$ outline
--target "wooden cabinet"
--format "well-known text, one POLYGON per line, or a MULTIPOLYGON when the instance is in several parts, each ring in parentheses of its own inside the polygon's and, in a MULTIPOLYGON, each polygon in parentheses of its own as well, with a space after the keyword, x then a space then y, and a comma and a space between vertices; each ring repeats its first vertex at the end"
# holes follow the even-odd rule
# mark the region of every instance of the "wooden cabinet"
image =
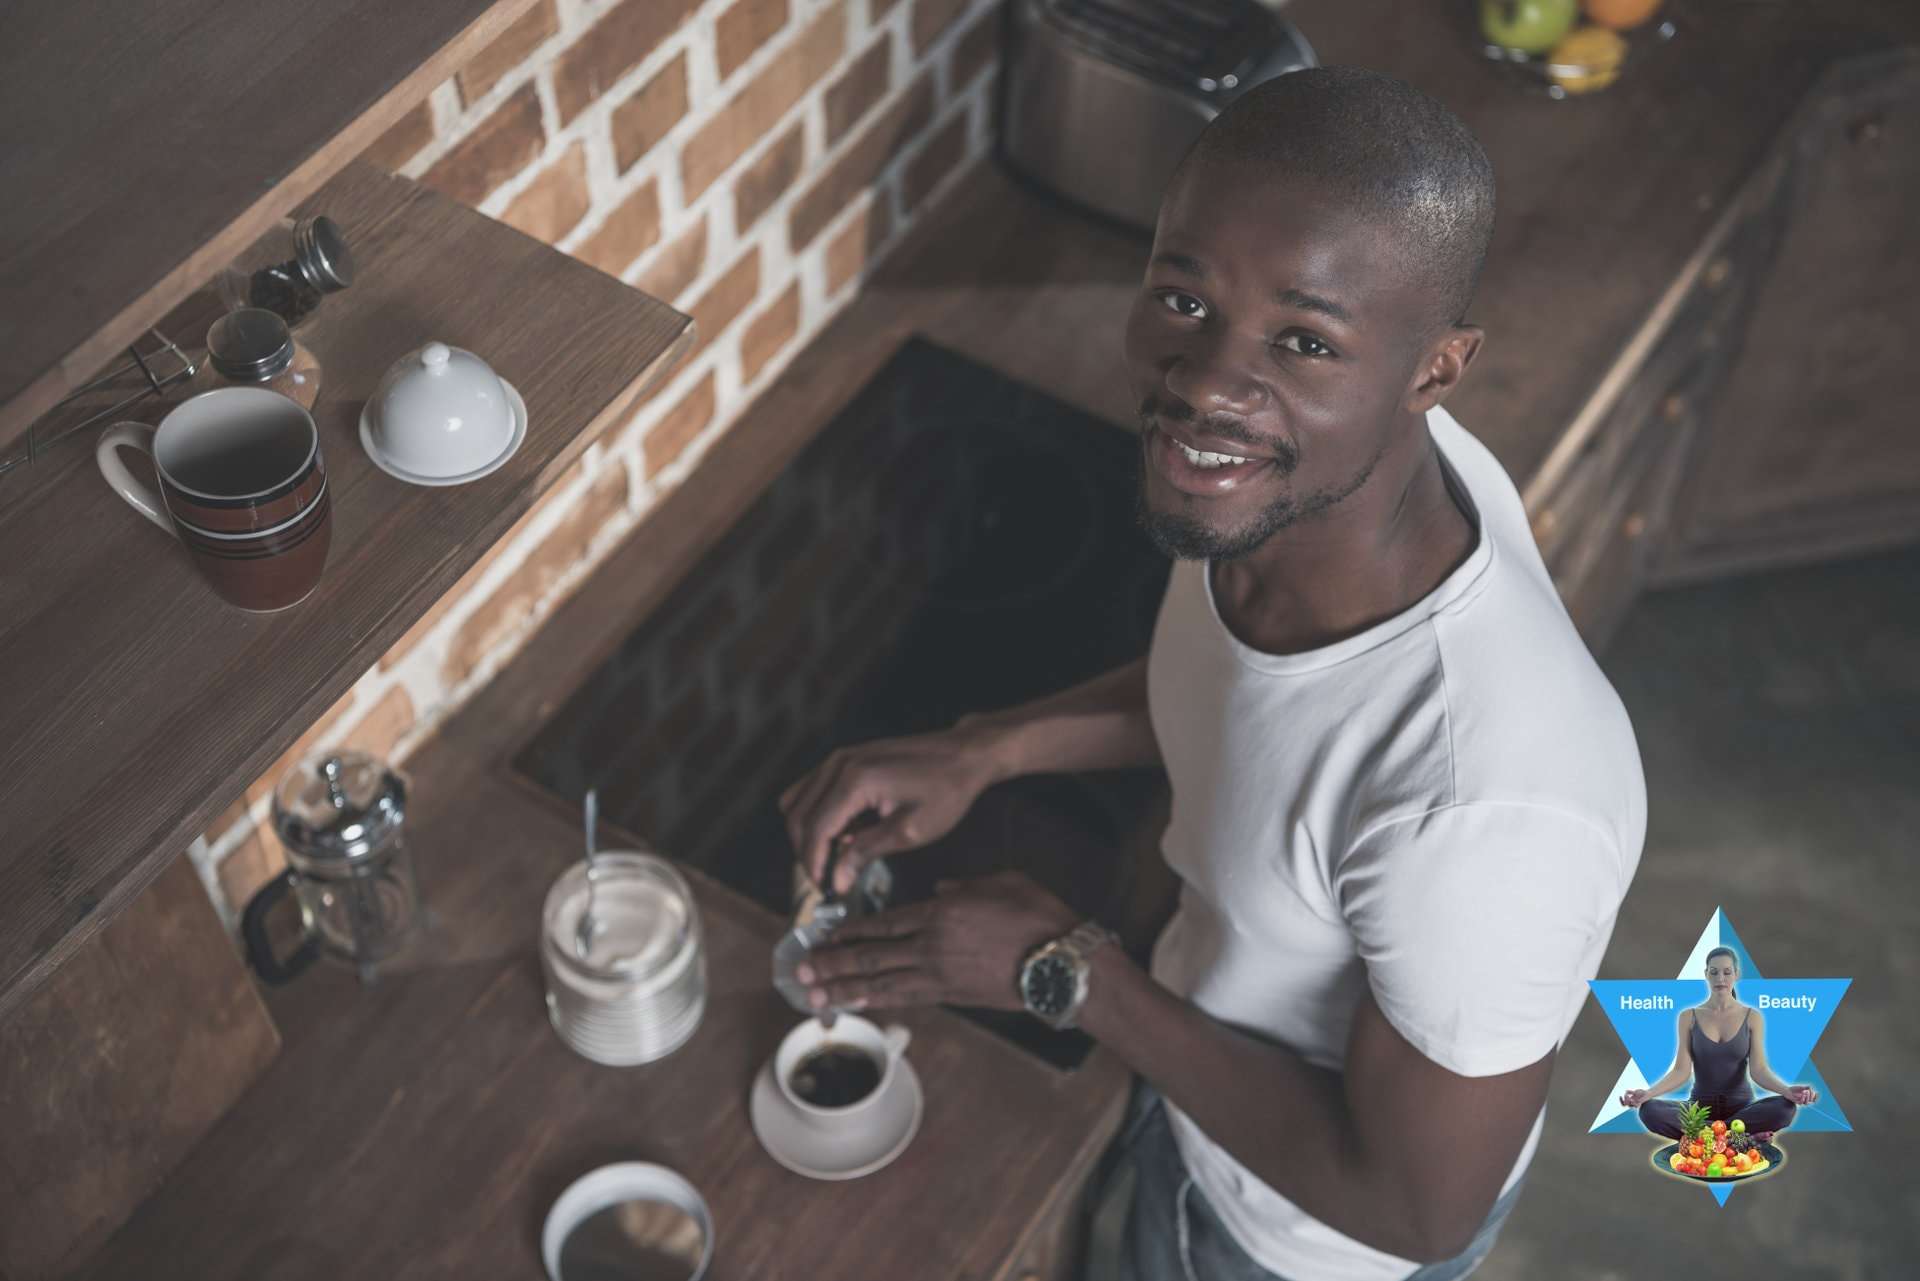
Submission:
POLYGON ((1783 134, 1773 160, 1785 179, 1758 218, 1780 224, 1722 390, 1706 408, 1676 496, 1670 529, 1650 567, 1652 580, 1665 583, 1846 554, 1920 538, 1920 385, 1911 368, 1920 326, 1920 49, 1908 47, 1842 61, 1821 78, 1783 134))
POLYGON ((1821 79, 1611 367, 1528 486, 1526 497, 1536 541, 1571 613, 1591 646, 1601 648, 1641 587, 1839 555, 1920 537, 1920 385, 1905 376, 1905 355, 1920 335, 1920 256, 1907 243, 1920 220, 1920 149, 1901 140, 1920 138, 1920 49, 1906 48, 1842 61, 1821 79))
POLYGON ((1631 604, 1674 519, 1676 493, 1703 414, 1725 384, 1744 322, 1778 239, 1785 163, 1776 156, 1752 174, 1625 347, 1529 486, 1526 497, 1536 542, 1570 613, 1591 647, 1600 650, 1631 604))
POLYGON ((59 1276, 116 1228, 265 1071, 279 1050, 280 1038, 243 964, 226 937, 188 857, 179 854, 131 908, 96 935, 15 1013, 0 1023, 0 1279, 23 1281, 59 1276))

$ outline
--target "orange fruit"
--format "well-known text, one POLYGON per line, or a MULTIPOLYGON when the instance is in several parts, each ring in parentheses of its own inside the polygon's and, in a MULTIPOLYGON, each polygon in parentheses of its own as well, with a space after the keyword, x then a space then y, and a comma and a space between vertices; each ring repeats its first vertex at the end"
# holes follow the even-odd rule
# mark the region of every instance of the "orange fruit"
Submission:
POLYGON ((1660 9, 1662 0, 1582 0, 1582 9, 1590 22, 1617 30, 1628 30, 1645 23, 1660 9))
POLYGON ((1614 31, 1602 26, 1587 25, 1576 29, 1556 44, 1547 56, 1546 69, 1551 79, 1568 94, 1592 92, 1607 87, 1617 79, 1627 54, 1626 40, 1614 31))

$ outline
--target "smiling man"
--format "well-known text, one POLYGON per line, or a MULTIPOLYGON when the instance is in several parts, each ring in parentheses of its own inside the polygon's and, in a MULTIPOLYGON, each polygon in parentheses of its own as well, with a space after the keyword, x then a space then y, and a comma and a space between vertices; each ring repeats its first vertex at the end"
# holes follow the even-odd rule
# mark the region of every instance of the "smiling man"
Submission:
POLYGON ((1137 1072, 1129 1114, 1101 1178, 1133 1170, 1122 1269, 1135 1278, 1439 1281, 1469 1274, 1491 1246, 1539 1140, 1551 1067, 1601 959, 1645 837, 1645 792, 1636 742, 1621 704, 1574 629, 1537 552, 1516 487, 1491 453, 1440 406, 1473 364, 1483 333, 1464 319, 1493 228, 1492 167, 1470 132, 1440 104, 1396 79, 1354 68, 1317 68, 1262 83, 1209 124, 1171 180, 1126 335, 1127 369, 1141 417, 1140 522, 1175 563, 1147 657, 1077 688, 935 734, 844 748, 787 790, 781 801, 799 857, 818 878, 833 847, 841 885, 866 860, 926 844, 949 831, 983 788, 1016 774, 1165 763, 1174 802, 1161 850, 1182 881, 1180 904, 1145 970, 1016 869, 852 925, 803 972, 818 1006, 869 1008, 935 1002, 1002 1007, 1085 1029, 1137 1072))

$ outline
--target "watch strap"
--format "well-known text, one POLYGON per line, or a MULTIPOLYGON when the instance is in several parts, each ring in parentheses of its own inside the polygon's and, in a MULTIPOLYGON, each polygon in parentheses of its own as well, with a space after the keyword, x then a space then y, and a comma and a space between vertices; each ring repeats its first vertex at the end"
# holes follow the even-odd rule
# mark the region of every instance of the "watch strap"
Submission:
POLYGON ((1118 942, 1117 935, 1090 917, 1058 941, 1071 960, 1078 962, 1086 959, 1101 945, 1108 942, 1118 942))

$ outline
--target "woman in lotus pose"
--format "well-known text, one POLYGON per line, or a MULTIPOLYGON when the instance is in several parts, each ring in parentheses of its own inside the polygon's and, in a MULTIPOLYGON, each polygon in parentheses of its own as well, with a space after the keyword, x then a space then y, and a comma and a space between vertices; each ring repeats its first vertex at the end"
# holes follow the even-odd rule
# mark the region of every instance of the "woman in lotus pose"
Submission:
POLYGON ((1819 1095, 1812 1086, 1787 1084, 1768 1068, 1764 1048, 1765 1026, 1763 1013, 1738 1001, 1735 987, 1740 963, 1731 948, 1718 947, 1708 953, 1705 964, 1710 997, 1701 1005, 1679 1011, 1676 1056, 1671 1070, 1646 1089, 1627 1090, 1620 1098, 1622 1106, 1637 1108, 1642 1122, 1650 1132, 1676 1139, 1681 1138, 1680 1103, 1658 1097, 1692 1077, 1691 1102, 1707 1105, 1713 1121, 1742 1122, 1747 1133, 1767 1134, 1789 1127, 1799 1106, 1813 1103, 1819 1095), (1755 1083, 1776 1094, 1756 1100, 1749 1078, 1755 1083))

